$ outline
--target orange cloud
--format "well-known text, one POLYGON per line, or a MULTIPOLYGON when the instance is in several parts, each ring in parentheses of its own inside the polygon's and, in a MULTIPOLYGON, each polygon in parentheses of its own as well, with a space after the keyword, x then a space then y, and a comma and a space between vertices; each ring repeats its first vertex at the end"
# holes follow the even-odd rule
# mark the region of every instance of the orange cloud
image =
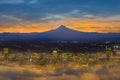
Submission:
POLYGON ((64 25, 72 29, 80 31, 89 32, 102 32, 100 33, 114 32, 119 33, 120 31, 120 22, 102 21, 89 20, 85 19, 81 20, 82 19, 77 19, 73 18, 75 19, 66 19, 54 21, 40 23, 36 23, 30 22, 28 24, 28 22, 21 25, 20 24, 18 25, 10 25, 10 26, 5 28, 3 27, 0 28, 0 33, 7 32, 18 32, 23 33, 38 32, 42 32, 57 28, 58 27, 61 25, 64 25))

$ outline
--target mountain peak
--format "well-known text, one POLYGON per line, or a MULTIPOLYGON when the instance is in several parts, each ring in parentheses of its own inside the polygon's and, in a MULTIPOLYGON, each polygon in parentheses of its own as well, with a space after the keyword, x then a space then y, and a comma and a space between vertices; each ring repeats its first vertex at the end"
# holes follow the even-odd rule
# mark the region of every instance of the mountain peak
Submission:
POLYGON ((66 26, 62 25, 57 28, 58 29, 62 29, 60 30, 68 29, 66 26))

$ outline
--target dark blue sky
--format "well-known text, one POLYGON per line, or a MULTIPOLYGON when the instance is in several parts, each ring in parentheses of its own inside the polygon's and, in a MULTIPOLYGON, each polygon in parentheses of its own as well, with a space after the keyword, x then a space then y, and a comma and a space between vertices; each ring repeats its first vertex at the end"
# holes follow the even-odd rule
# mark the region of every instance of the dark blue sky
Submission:
POLYGON ((120 0, 0 0, 0 25, 3 25, 1 27, 5 27, 10 25, 14 25, 19 22, 21 22, 23 24, 24 21, 36 23, 43 23, 53 21, 60 20, 68 18, 73 19, 71 18, 82 19, 87 19, 101 21, 105 21, 109 22, 110 21, 115 22, 119 22, 120 20, 120 0))

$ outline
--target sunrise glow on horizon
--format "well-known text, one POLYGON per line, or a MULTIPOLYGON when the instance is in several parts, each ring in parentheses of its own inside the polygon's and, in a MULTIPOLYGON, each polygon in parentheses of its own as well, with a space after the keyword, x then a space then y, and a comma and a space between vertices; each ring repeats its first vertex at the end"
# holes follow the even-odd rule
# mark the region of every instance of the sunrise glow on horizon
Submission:
POLYGON ((43 32, 55 29, 59 27, 60 25, 64 25, 69 28, 74 30, 86 32, 90 32, 107 33, 120 33, 120 11, 119 9, 120 5, 120 1, 118 0, 114 1, 116 0, 1 0, 0 3, 0 33, 10 32, 11 33, 24 33, 39 32, 43 32))

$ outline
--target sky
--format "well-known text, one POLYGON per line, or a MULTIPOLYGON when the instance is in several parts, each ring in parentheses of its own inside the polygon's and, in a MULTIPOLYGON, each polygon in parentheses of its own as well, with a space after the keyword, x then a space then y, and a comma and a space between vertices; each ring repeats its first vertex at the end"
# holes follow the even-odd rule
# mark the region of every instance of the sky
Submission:
POLYGON ((58 28, 60 25, 64 25, 68 27, 69 28, 80 31, 89 32, 111 33, 120 33, 120 0, 0 0, 0 33, 8 32, 15 33, 17 32, 22 33, 41 32, 47 31, 49 30, 58 28))

